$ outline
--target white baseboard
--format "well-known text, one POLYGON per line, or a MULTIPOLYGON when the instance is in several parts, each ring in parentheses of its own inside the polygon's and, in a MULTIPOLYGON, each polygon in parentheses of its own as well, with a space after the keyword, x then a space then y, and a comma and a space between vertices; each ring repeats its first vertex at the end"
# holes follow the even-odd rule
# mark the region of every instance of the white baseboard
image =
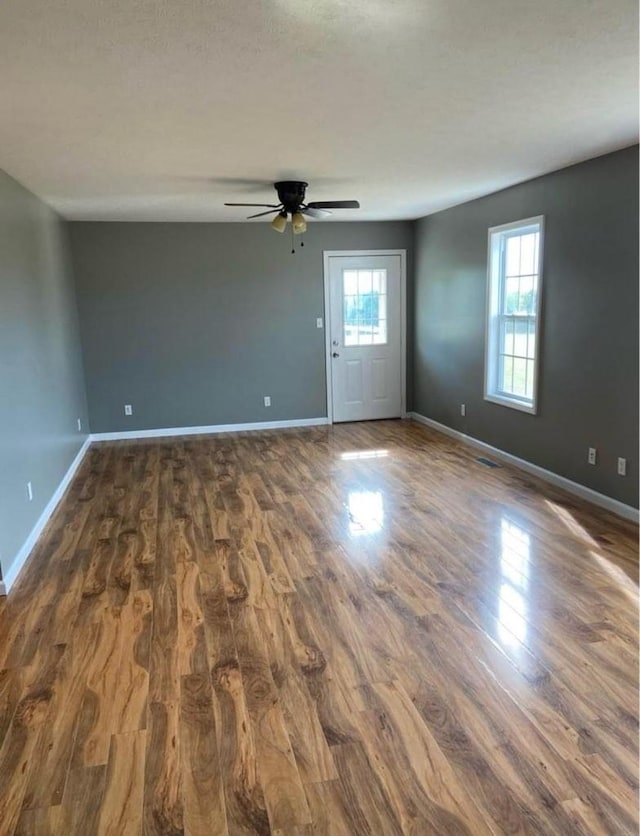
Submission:
POLYGON ((176 436, 218 434, 223 433, 290 428, 326 425, 329 421, 327 417, 259 422, 186 427, 180 427, 100 433, 91 434, 91 441, 105 441, 176 436))
POLYGON ((427 417, 415 412, 410 412, 410 418, 435 430, 492 455, 492 456, 563 489, 568 492, 616 514, 626 519, 636 523, 640 521, 640 511, 637 509, 546 469, 494 447, 471 436, 467 435, 427 417))
POLYGON ((36 523, 14 559, 0 585, 0 595, 6 595, 14 584, 20 572, 49 519, 53 513, 81 463, 91 443, 91 437, 88 436, 56 489, 45 507, 36 523))

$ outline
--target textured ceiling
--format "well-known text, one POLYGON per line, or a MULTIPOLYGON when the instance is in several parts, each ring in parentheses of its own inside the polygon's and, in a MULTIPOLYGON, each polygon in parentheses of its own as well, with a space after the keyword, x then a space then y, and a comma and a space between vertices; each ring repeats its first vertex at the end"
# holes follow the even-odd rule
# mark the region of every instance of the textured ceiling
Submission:
POLYGON ((310 181, 309 200, 359 198, 362 210, 334 212, 334 220, 413 218, 636 141, 638 120, 637 75, 637 0, 349 0, 7 0, 0 5, 0 166, 68 218, 142 220, 243 220, 245 211, 222 207, 224 200, 273 201, 272 180, 293 177, 310 181))

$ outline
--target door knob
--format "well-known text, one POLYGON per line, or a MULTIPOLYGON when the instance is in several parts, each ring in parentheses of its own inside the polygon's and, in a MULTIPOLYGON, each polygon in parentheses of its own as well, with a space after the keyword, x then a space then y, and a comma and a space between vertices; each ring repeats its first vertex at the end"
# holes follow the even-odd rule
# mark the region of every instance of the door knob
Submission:
POLYGON ((339 353, 335 352, 333 352, 332 355, 333 358, 335 358, 339 357, 339 353))

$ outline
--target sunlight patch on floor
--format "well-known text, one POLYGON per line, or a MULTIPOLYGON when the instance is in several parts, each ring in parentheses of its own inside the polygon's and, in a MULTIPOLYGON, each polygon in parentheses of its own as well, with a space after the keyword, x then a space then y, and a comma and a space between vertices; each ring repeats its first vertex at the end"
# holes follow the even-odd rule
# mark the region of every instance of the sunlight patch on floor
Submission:
POLYGON ((381 449, 379 450, 349 451, 340 454, 340 456, 343 461, 372 459, 388 457, 389 453, 387 449, 381 449))
POLYGON ((599 548, 598 544, 580 523, 578 523, 572 514, 560 505, 549 500, 545 500, 546 504, 565 525, 572 534, 594 548, 599 548))

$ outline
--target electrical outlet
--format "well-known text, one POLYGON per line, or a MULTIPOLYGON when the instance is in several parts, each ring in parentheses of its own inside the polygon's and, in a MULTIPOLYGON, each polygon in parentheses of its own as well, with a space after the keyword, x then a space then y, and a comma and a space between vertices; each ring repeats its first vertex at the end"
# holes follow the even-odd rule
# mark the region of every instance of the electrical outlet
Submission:
POLYGON ((130 404, 125 404, 124 407, 124 413, 126 416, 130 416, 133 414, 132 405, 130 404))
POLYGON ((77 421, 77 427, 79 432, 82 431, 82 425, 81 418, 78 418, 77 421))
POLYGON ((622 476, 626 476, 626 459, 621 457, 617 458, 617 471, 618 475, 622 476))
POLYGON ((461 416, 464 417, 466 416, 466 406, 463 402, 463 404, 461 404, 460 411, 461 416))
POLYGON ((270 407, 271 405, 271 400, 270 396, 264 396, 264 406, 266 407, 270 407))
POLYGON ((591 448, 588 448, 588 463, 591 465, 596 465, 597 455, 597 453, 596 448, 589 447, 591 448))
POLYGON ((318 329, 322 329, 323 327, 323 319, 322 317, 318 317, 316 320, 316 326, 318 329))
POLYGON ((28 500, 31 501, 33 500, 33 496, 32 483, 29 481, 27 484, 27 492, 28 500))

